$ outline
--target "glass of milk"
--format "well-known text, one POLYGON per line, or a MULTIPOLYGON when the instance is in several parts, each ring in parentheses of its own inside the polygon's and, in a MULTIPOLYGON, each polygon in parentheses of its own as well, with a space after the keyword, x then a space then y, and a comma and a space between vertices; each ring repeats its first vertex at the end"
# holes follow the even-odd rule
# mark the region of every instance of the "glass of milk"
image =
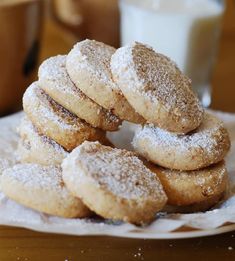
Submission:
POLYGON ((211 88, 210 84, 212 71, 217 52, 221 27, 221 23, 225 7, 224 1, 220 0, 120 0, 122 46, 134 41, 137 41, 151 45, 156 51, 166 55, 176 62, 181 70, 193 80, 193 89, 197 92, 202 103, 207 108, 211 102, 211 88))

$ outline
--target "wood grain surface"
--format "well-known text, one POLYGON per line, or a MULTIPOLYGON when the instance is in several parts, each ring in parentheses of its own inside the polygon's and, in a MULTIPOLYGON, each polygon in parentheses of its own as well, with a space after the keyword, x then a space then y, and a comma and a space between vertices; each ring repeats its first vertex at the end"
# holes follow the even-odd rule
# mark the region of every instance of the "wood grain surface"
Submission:
POLYGON ((195 261, 206 261, 210 260, 217 261, 217 260, 230 261, 234 260, 235 254, 235 233, 229 233, 219 236, 192 239, 174 240, 149 240, 129 239, 105 237, 81 237, 65 236, 39 233, 23 229, 19 229, 8 227, 2 227, 0 231, 0 260, 5 261, 55 261, 130 261, 134 260, 139 261, 159 261, 164 260, 182 261, 186 260, 195 261))
MULTIPOLYGON (((0 261, 32 261, 43 260, 69 261, 102 260, 108 261, 123 260, 167 260, 188 260, 192 261, 197 260, 211 260, 215 261, 220 260, 235 260, 235 232, 211 237, 179 240, 140 240, 104 237, 78 237, 48 234, 39 233, 24 229, 8 227, 0 227, 0 261)), ((224 23, 223 33, 219 55, 213 79, 213 102, 212 107, 217 109, 235 112, 235 5, 232 0, 228 0, 228 8, 224 23)), ((73 36, 64 31, 51 22, 46 22, 41 59, 60 53, 66 53, 71 47, 76 40, 73 36)))

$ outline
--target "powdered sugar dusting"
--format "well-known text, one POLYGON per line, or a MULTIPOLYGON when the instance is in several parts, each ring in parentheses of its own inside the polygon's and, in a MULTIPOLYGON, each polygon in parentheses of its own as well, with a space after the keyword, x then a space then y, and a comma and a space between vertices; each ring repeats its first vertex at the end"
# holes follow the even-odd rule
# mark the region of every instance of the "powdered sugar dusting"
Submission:
POLYGON ((14 166, 15 160, 12 161, 5 158, 1 158, 0 161, 0 175, 2 175, 3 171, 8 168, 12 166, 13 164, 14 166))
POLYGON ((17 164, 10 168, 5 170, 2 176, 6 176, 10 177, 18 182, 31 189, 40 187, 43 189, 52 187, 56 189, 57 189, 59 193, 61 188, 63 185, 64 187, 62 177, 61 170, 59 167, 51 166, 43 166, 35 164, 17 164))
POLYGON ((16 127, 19 123, 21 113, 18 113, 13 116, 0 119, 1 130, 0 133, 0 141, 1 139, 0 146, 0 156, 1 154, 0 163, 0 176, 1 176, 4 170, 16 164, 17 160, 15 150, 17 146, 19 137, 18 136, 16 132, 16 127))
POLYGON ((69 60, 70 66, 79 69, 85 70, 91 73, 97 79, 113 90, 120 92, 118 86, 113 82, 110 68, 110 64, 111 56, 115 53, 115 48, 114 48, 103 43, 92 40, 86 40, 76 44, 71 51, 69 55, 69 60))
POLYGON ((161 103, 165 111, 169 112, 177 119, 182 121, 194 121, 198 127, 202 117, 203 111, 198 99, 191 88, 191 80, 182 73, 178 68, 175 63, 165 56, 156 52, 151 48, 145 45, 135 42, 132 44, 118 49, 112 58, 111 67, 114 74, 117 75, 119 81, 121 82, 122 88, 128 88, 132 91, 137 92, 152 103, 161 103))
MULTIPOLYGON (((32 155, 37 157, 42 165, 41 160, 43 159, 44 164, 49 165, 56 164, 60 164, 62 160, 66 157, 68 153, 64 149, 64 148, 54 141, 45 135, 41 135, 33 125, 29 119, 26 116, 22 118, 21 123, 19 127, 19 132, 21 139, 19 142, 18 153, 18 157, 20 161, 25 161, 27 162, 32 155), (43 153, 43 155, 40 154, 43 153)), ((35 160, 36 162, 36 157, 35 160)))
POLYGON ((212 155, 215 157, 221 154, 221 150, 229 150, 229 143, 227 148, 223 148, 229 140, 228 134, 222 122, 212 115, 208 113, 205 113, 203 121, 199 128, 192 132, 188 134, 184 135, 178 135, 150 125, 147 125, 142 128, 137 130, 132 144, 136 147, 135 143, 140 139, 145 139, 150 141, 152 145, 157 149, 160 147, 163 148, 172 148, 175 152, 188 151, 197 148, 201 151, 207 152, 207 155, 212 155), (222 147, 217 145, 221 143, 222 147))
POLYGON ((58 125, 61 129, 66 130, 78 131, 82 131, 87 128, 93 128, 87 124, 58 104, 46 94, 43 90, 38 87, 38 83, 34 82, 26 91, 23 98, 23 103, 24 109, 26 113, 34 115, 34 118, 40 120, 42 125, 46 128, 48 128, 48 121, 51 121, 58 125))
MULTIPOLYGON (((79 88, 77 88, 71 80, 66 70, 66 55, 57 55, 59 56, 52 57, 44 61, 39 68, 38 74, 39 80, 39 85, 44 85, 45 83, 50 84, 49 88, 51 89, 59 90, 63 93, 67 93, 76 94, 77 98, 84 99, 89 99, 82 92, 79 88)), ((47 86, 44 87, 47 88, 47 86)))
POLYGON ((145 198, 164 199, 165 195, 161 184, 157 178, 156 175, 146 168, 142 162, 137 158, 133 152, 119 149, 114 149, 110 147, 104 146, 97 142, 88 142, 86 141, 72 152, 68 158, 64 160, 63 165, 70 164, 70 162, 79 162, 82 170, 86 170, 84 174, 80 170, 81 180, 83 175, 87 175, 99 186, 111 192, 115 195, 130 199, 137 198, 145 198))
POLYGON ((66 217, 74 217, 86 215, 89 211, 78 198, 72 196, 65 186, 62 177, 62 172, 60 167, 50 166, 43 166, 35 164, 18 164, 10 168, 5 170, 3 174, 0 178, 3 192, 11 198, 22 204, 46 213, 66 217))
MULTIPOLYGON (((59 56, 52 57, 43 62, 39 68, 39 72, 38 73, 39 77, 39 81, 38 83, 42 89, 50 95, 53 91, 55 97, 52 97, 56 100, 58 91, 61 98, 57 101, 60 103, 64 95, 69 95, 76 99, 78 106, 81 105, 78 103, 83 101, 82 106, 86 105, 93 115, 97 115, 100 117, 104 117, 104 120, 108 123, 120 123, 120 120, 108 110, 105 109, 97 104, 89 98, 77 87, 75 85, 70 78, 67 72, 66 67, 66 55, 57 55, 59 56)), ((70 100, 65 100, 62 105, 71 111, 72 105, 70 100)), ((79 113, 79 117, 83 118, 83 114, 79 113)))

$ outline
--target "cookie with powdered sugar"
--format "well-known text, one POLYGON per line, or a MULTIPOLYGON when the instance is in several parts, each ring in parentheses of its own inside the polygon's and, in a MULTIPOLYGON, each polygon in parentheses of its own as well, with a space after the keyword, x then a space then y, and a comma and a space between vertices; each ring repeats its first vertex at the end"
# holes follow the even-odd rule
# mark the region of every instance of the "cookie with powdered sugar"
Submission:
POLYGON ((183 135, 178 135, 150 125, 145 126, 136 130, 132 143, 135 150, 137 152, 148 160, 154 163, 167 168, 181 170, 194 170, 206 167, 219 162, 224 159, 230 148, 230 140, 228 132, 221 121, 211 114, 205 112, 202 124, 193 132, 183 135))
POLYGON ((59 144, 63 147, 68 151, 70 151, 86 140, 98 140, 104 136, 105 132, 99 129, 94 128, 87 123, 76 116, 57 103, 50 97, 39 87, 37 82, 35 82, 29 87, 28 87, 23 97, 23 107, 26 114, 33 124, 37 129, 39 133, 46 136, 50 138, 59 144))
POLYGON ((168 199, 168 204, 172 206, 177 206, 181 207, 176 211, 186 212, 199 211, 203 211, 207 210, 213 206, 221 200, 225 194, 228 182, 228 176, 224 161, 221 162, 206 168, 194 171, 181 171, 173 170, 162 168, 152 164, 148 166, 152 172, 156 173, 160 180, 167 195, 168 199))
POLYGON ((68 152, 61 146, 57 143, 51 139, 44 135, 39 134, 37 130, 33 125, 29 119, 26 116, 22 118, 19 128, 18 126, 18 131, 20 138, 17 150, 17 154, 18 160, 22 163, 35 163, 48 166, 51 165, 60 165, 65 157, 68 155, 68 152))
POLYGON ((79 197, 89 208, 102 217, 117 220, 121 220, 137 224, 146 223, 154 219, 156 213, 161 210, 167 201, 167 197, 157 176, 144 166, 143 162, 132 152, 101 145, 99 142, 90 142, 86 141, 71 152, 69 156, 62 162, 63 175, 63 179, 67 187, 73 195, 79 197))
POLYGON ((111 69, 113 78, 132 107, 150 123, 153 123, 154 125, 172 132, 181 133, 186 133, 192 131, 200 125, 203 117, 203 110, 198 99, 194 93, 191 86, 191 80, 182 73, 175 64, 170 59, 163 55, 155 52, 152 48, 137 42, 135 42, 119 49, 113 54, 111 61, 111 69))
POLYGON ((111 110, 113 114, 117 115, 120 119, 130 121, 136 123, 143 123, 145 121, 130 105, 118 87, 113 80, 110 68, 110 60, 112 55, 116 49, 103 43, 92 40, 85 40, 76 44, 67 56, 66 68, 70 77, 77 87, 86 95, 100 105, 108 110, 111 110))
POLYGON ((68 74, 65 66, 66 62, 66 55, 57 55, 59 56, 52 57, 44 61, 39 68, 38 76, 39 76, 38 84, 48 95, 58 103, 68 110, 76 115, 80 118, 84 120, 92 126, 108 131, 116 131, 121 123, 120 119, 109 111, 105 109, 86 96, 79 88, 77 88, 71 80, 68 74))
POLYGON ((79 198, 72 196, 65 186, 62 177, 61 168, 52 166, 43 166, 35 164, 18 164, 10 168, 5 170, 0 178, 1 189, 4 194, 11 199, 25 206, 44 213, 67 218, 81 217, 85 217, 89 216, 91 212, 82 202, 79 198))
MULTIPOLYGON (((29 119, 26 116, 22 118, 19 128, 18 126, 18 131, 20 138, 18 145, 17 152, 17 156, 18 160, 22 163, 35 163, 48 166, 53 165, 60 165, 65 157, 68 155, 68 152, 61 146, 57 143, 51 139, 44 135, 41 135, 33 125, 29 119)), ((98 139, 100 143, 109 146, 113 147, 113 145, 105 135, 98 139)))

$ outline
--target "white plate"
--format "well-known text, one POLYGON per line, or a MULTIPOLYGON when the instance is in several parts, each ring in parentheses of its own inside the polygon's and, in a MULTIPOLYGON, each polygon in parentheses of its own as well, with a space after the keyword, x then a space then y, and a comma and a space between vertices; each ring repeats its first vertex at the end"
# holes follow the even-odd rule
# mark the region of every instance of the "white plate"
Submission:
MULTIPOLYGON (((193 238, 211 236, 225 233, 235 231, 235 224, 231 224, 229 225, 225 225, 221 227, 215 229, 203 230, 198 230, 177 232, 161 233, 146 233, 130 232, 118 233, 117 231, 113 232, 101 233, 100 232, 96 233, 86 233, 78 235, 80 236, 109 236, 126 238, 147 239, 180 239, 193 238)), ((73 230, 67 231, 63 231, 58 229, 53 229, 53 227, 46 226, 36 227, 25 224, 2 224, 5 225, 9 225, 17 227, 26 228, 34 231, 48 233, 52 233, 70 235, 77 235, 77 233, 72 231, 73 230)))

